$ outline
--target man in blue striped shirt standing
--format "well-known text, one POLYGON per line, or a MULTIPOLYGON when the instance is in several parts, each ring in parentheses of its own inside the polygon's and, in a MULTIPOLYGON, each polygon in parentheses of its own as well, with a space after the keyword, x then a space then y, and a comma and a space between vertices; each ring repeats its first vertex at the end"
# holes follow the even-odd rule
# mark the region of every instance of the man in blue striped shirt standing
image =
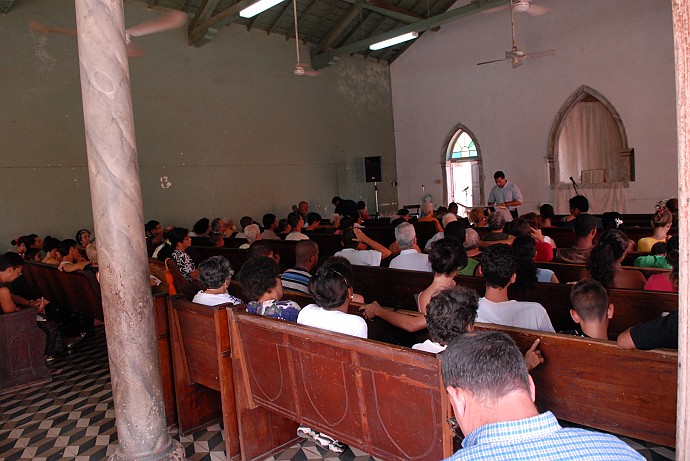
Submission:
POLYGON ((622 441, 612 435, 576 428, 562 428, 551 411, 539 414, 534 404, 535 390, 534 383, 529 375, 522 355, 512 339, 503 333, 487 331, 467 333, 455 339, 442 354, 442 367, 443 377, 454 411, 458 426, 466 436, 461 449, 445 461, 468 460, 595 460, 640 461, 645 459, 622 441))

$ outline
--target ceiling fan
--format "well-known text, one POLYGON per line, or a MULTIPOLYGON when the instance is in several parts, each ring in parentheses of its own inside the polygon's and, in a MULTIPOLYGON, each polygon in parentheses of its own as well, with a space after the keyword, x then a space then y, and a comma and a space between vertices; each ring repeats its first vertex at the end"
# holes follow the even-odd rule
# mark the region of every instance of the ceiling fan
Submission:
POLYGON ((535 16, 541 15, 547 13, 550 9, 550 8, 532 3, 532 0, 512 0, 508 4, 497 7, 484 10, 483 13, 490 14, 510 8, 515 12, 520 13, 526 13, 535 16))
MULTIPOLYGON (((126 46, 129 57, 136 57, 144 54, 142 50, 132 41, 132 37, 139 37, 181 27, 188 21, 187 14, 182 11, 163 8, 158 8, 164 12, 161 16, 153 20, 144 22, 126 29, 125 32, 126 46)), ((33 31, 44 34, 56 34, 70 36, 76 36, 77 32, 75 29, 71 29, 58 27, 50 27, 36 21, 30 20, 27 25, 33 31)))
POLYGON ((293 8, 295 28, 295 37, 296 59, 296 64, 294 69, 293 74, 297 76, 318 76, 320 73, 301 62, 300 58, 299 41, 298 25, 297 8, 297 4, 296 0, 293 0, 293 8))
MULTIPOLYGON (((527 53, 523 50, 518 49, 515 36, 514 13, 515 9, 514 6, 511 10, 511 22, 512 44, 511 50, 505 52, 505 58, 487 61, 478 63, 477 66, 491 63, 510 60, 513 68, 521 66, 524 60, 554 55, 556 50, 549 50, 527 53)), ((525 1, 519 2, 512 1, 511 5, 515 3, 530 3, 525 1)))

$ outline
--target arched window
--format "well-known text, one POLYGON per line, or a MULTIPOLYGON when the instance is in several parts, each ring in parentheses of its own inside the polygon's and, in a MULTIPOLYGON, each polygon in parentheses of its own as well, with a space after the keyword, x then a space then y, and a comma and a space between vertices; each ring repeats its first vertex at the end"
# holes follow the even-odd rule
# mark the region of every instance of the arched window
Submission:
POLYGON ((557 213, 567 212, 567 199, 574 195, 571 178, 578 184, 578 191, 589 198, 592 205, 597 204, 591 211, 596 212, 611 210, 625 212, 625 189, 634 178, 634 151, 628 147, 626 133, 621 119, 614 107, 603 96, 593 89, 582 85, 566 102, 558 113, 551 130, 547 156, 549 167, 550 182, 555 191, 555 207, 557 213))
MULTIPOLYGON (((453 129, 444 142, 444 151, 442 160, 444 183, 444 203, 454 202, 469 207, 480 205, 483 201, 483 177, 481 165, 481 151, 476 138, 472 132, 463 125, 458 124, 453 129)), ((460 206, 459 212, 463 214, 464 207, 460 206)))

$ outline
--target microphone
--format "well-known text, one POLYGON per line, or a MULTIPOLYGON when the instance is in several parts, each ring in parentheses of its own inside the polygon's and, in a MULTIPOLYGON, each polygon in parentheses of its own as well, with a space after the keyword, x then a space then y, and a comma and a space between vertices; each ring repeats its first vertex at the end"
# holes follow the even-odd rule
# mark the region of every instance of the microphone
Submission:
POLYGON ((469 188, 469 186, 465 187, 462 191, 462 192, 466 192, 469 188))
POLYGON ((570 179, 570 181, 574 184, 572 185, 577 185, 573 177, 571 175, 569 179, 570 179))

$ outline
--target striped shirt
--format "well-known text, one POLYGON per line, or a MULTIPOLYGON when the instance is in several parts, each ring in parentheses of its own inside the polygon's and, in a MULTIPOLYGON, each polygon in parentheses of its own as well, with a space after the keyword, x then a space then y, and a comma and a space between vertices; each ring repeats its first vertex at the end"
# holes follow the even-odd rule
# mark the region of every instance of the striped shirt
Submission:
POLYGON ((281 276, 282 285, 284 289, 306 293, 309 294, 308 286, 311 276, 309 272, 298 268, 293 268, 285 271, 281 276))
POLYGON ((643 461, 645 458, 615 436, 577 428, 562 428, 555 417, 550 411, 537 416, 516 421, 498 422, 481 426, 470 433, 462 443, 463 448, 445 461, 478 460, 506 461, 551 460, 561 461, 568 460, 611 461, 643 461))

